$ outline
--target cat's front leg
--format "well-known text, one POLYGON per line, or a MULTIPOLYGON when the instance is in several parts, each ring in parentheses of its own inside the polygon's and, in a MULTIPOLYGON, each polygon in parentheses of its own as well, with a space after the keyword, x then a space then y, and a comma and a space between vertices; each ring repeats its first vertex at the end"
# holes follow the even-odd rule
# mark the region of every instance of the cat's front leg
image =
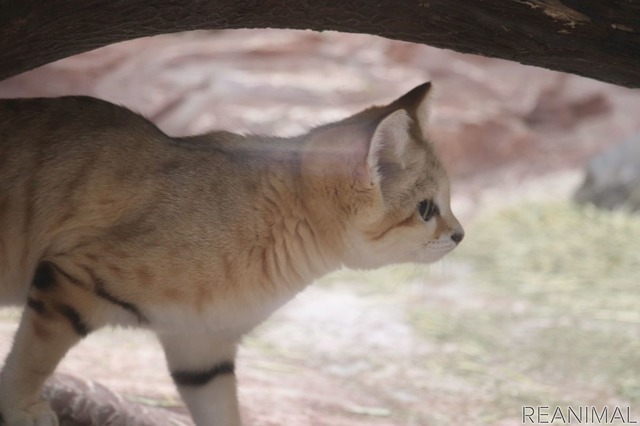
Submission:
POLYGON ((13 426, 58 426, 57 418, 47 402, 40 400, 40 393, 43 383, 53 372, 58 363, 70 347, 88 332, 87 326, 83 324, 80 312, 68 306, 58 311, 38 299, 30 298, 28 306, 23 315, 10 353, 0 376, 0 425, 13 426))
POLYGON ((190 334, 177 333, 158 335, 164 348, 171 375, 197 426, 241 426, 238 404, 235 371, 235 361, 237 342, 213 337, 207 334, 190 334))
POLYGON ((8 426, 58 426, 57 417, 46 402, 41 400, 40 391, 45 381, 53 372, 59 362, 70 348, 97 327, 89 321, 96 304, 95 296, 80 285, 71 283, 70 279, 50 263, 42 263, 37 270, 28 294, 26 306, 10 352, 0 375, 0 424, 8 426))

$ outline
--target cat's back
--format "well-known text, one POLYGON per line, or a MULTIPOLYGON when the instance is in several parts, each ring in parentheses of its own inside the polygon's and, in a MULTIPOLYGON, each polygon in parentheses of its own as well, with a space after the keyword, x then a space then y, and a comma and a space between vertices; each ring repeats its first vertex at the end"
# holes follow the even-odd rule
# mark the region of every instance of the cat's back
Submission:
POLYGON ((111 184, 112 176, 117 176, 125 181, 133 177, 149 163, 154 151, 154 146, 162 145, 168 137, 147 119, 121 106, 87 96, 71 96, 55 98, 0 99, 0 198, 14 198, 21 197, 47 199, 61 194, 69 196, 63 189, 68 188, 94 190, 98 187, 111 184))
POLYGON ((0 126, 15 125, 30 123, 38 123, 45 125, 74 123, 88 127, 103 127, 115 122, 121 124, 123 120, 132 123, 136 121, 149 122, 143 117, 122 106, 103 100, 89 96, 64 96, 59 97, 13 98, 0 99, 0 126))
POLYGON ((237 156, 230 154, 239 147, 241 152, 245 137, 227 132, 218 132, 192 137, 170 137, 148 119, 128 108, 88 96, 67 96, 52 98, 30 98, 0 99, 0 174, 7 173, 7 165, 12 162, 19 162, 22 168, 31 163, 39 168, 54 165, 68 170, 81 160, 100 157, 93 165, 98 168, 103 166, 113 170, 118 170, 128 165, 132 170, 167 169, 174 169, 177 161, 186 168, 197 167, 203 161, 220 169, 237 162, 237 156))
POLYGON ((0 206, 5 206, 5 213, 0 215, 0 227, 27 218, 24 224, 25 233, 44 234, 46 230, 65 228, 56 223, 67 221, 70 226, 94 226, 106 228, 132 216, 145 214, 149 217, 173 218, 181 216, 178 212, 187 208, 215 216, 209 206, 214 203, 227 205, 217 216, 236 214, 231 198, 245 182, 259 180, 256 164, 247 161, 241 136, 225 132, 220 132, 189 138, 171 138, 147 119, 123 107, 99 99, 83 96, 0 100, 0 206), (72 220, 66 220, 64 210, 69 210, 72 220))
POLYGON ((11 149, 29 150, 34 149, 34 145, 43 145, 43 149, 64 143, 66 150, 73 142, 79 146, 91 146, 91 144, 102 143, 118 144, 124 134, 161 138, 166 137, 155 125, 145 118, 124 107, 102 100, 87 96, 68 96, 53 98, 30 98, 0 99, 0 147, 6 150, 11 149))

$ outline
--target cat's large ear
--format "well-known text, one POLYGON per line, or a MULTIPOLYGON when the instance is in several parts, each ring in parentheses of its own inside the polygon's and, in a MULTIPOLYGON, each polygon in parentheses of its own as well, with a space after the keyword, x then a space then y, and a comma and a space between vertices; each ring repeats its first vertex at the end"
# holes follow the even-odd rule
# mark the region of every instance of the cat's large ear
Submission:
POLYGON ((426 82, 416 87, 392 103, 391 105, 408 110, 413 118, 414 116, 423 138, 427 139, 427 123, 429 118, 431 94, 431 88, 432 86, 430 82, 426 82))
POLYGON ((386 166, 396 170, 403 170, 410 161, 409 147, 412 142, 412 134, 416 133, 415 126, 424 139, 427 131, 426 124, 428 119, 429 95, 431 84, 427 82, 413 89, 384 108, 391 112, 378 123, 370 143, 367 158, 367 165, 372 183, 380 184, 382 168, 386 166))
POLYGON ((412 121, 405 109, 398 109, 387 116, 378 124, 371 140, 367 157, 367 167, 369 171, 369 175, 373 184, 380 184, 381 180, 381 170, 384 165, 393 165, 404 170, 408 152, 408 147, 411 141, 410 130, 412 121))

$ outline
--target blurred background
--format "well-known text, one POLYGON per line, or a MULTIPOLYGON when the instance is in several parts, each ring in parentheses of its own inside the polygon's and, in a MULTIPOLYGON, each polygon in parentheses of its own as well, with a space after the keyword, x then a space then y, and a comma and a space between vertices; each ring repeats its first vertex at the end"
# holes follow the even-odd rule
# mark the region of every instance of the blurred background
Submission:
MULTIPOLYGON (((587 79, 499 60, 468 55, 366 35, 279 30, 238 30, 175 34, 120 43, 56 62, 0 83, 0 97, 90 95, 121 104, 146 115, 170 135, 186 135, 220 128, 240 132, 292 135, 316 125, 341 118, 373 104, 387 103, 424 81, 431 80, 437 93, 432 106, 431 134, 453 180, 453 209, 467 230, 467 238, 453 254, 433 266, 402 265, 371 272, 340 271, 317 282, 245 339, 238 363, 241 404, 247 425, 296 425, 522 425, 522 406, 630 406, 640 421, 640 217, 632 212, 637 207, 640 167, 640 92, 587 79)), ((98 381, 131 401, 185 413, 167 372, 161 351, 153 336, 143 331, 105 330, 89 337, 71 352, 58 370, 98 381)), ((8 351, 18 316, 17 310, 0 311, 0 356, 8 351)))

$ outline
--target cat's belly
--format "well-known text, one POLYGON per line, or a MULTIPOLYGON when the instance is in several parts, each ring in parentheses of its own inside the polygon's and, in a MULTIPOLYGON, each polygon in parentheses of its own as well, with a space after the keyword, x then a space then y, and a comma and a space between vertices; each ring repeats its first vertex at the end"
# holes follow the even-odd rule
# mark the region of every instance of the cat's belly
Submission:
POLYGON ((260 305, 234 302, 208 304, 199 310, 192 307, 176 304, 169 304, 147 307, 146 312, 150 328, 159 333, 185 333, 217 335, 222 337, 237 338, 248 332, 265 320, 279 307, 285 303, 289 298, 280 297, 264 301, 260 305))
POLYGON ((98 328, 104 325, 143 327, 162 333, 222 334, 236 337, 246 333, 266 319, 270 314, 289 300, 305 287, 306 283, 286 283, 274 282, 261 274, 262 267, 251 264, 242 268, 224 268, 224 262, 217 260, 222 257, 198 256, 190 252, 178 253, 172 258, 162 257, 163 251, 157 252, 152 249, 127 251, 122 248, 111 248, 100 240, 82 245, 77 251, 53 257, 52 262, 63 287, 80 294, 71 305, 80 310, 86 302, 83 298, 90 298, 90 324, 98 328))

